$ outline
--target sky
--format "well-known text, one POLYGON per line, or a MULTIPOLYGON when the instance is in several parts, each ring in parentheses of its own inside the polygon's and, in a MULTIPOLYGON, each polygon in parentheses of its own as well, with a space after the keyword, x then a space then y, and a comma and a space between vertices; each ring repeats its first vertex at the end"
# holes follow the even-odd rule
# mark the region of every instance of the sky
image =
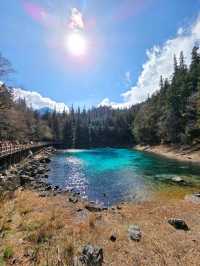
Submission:
POLYGON ((200 0, 84 0, 1 0, 0 5, 1 14, 0 27, 0 52, 11 61, 16 73, 5 80, 10 85, 21 89, 16 91, 16 97, 22 96, 27 98, 29 102, 35 101, 35 107, 53 106, 57 101, 59 110, 71 105, 88 107, 100 105, 106 105, 114 107, 126 107, 144 100, 158 89, 159 80, 161 74, 165 77, 170 77, 173 70, 173 55, 184 51, 187 63, 189 63, 192 46, 200 40, 200 0))

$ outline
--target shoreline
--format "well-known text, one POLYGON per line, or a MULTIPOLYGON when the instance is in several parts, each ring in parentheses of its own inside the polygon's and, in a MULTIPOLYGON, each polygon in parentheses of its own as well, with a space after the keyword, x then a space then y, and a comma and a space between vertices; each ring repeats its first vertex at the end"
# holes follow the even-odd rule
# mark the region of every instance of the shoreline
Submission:
POLYGON ((143 202, 126 202, 107 208, 102 208, 83 199, 73 192, 64 192, 40 181, 40 178, 48 173, 48 164, 52 155, 56 151, 46 149, 31 158, 17 170, 10 169, 13 175, 23 174, 22 182, 16 189, 5 194, 0 203, 0 258, 5 265, 11 265, 24 266, 33 265, 33 261, 37 265, 63 265, 86 266, 80 262, 86 246, 95 247, 103 252, 103 264, 93 264, 97 265, 113 266, 146 265, 197 265, 200 258, 199 248, 200 238, 199 232, 200 228, 200 216, 198 215, 200 200, 199 194, 189 194, 185 197, 172 198, 167 195, 143 202), (169 219, 182 219, 189 226, 189 231, 178 230, 168 223, 169 219), (135 226, 139 229, 139 240, 130 239, 129 230, 135 226), (189 255, 183 255, 187 249, 191 250, 189 255), (30 173, 35 177, 29 177, 30 173))
POLYGON ((196 150, 195 149, 189 148, 178 147, 171 145, 157 145, 153 146, 147 145, 146 146, 142 145, 137 145, 134 147, 133 148, 138 151, 146 152, 161 156, 171 159, 176 160, 182 162, 187 162, 200 164, 200 148, 196 150))

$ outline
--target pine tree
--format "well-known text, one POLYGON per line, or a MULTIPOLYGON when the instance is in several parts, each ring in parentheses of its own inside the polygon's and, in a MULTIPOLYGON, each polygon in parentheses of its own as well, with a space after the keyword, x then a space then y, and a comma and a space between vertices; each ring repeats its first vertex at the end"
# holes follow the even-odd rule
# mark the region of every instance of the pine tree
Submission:
POLYGON ((197 87, 198 81, 200 74, 200 56, 198 52, 199 48, 198 46, 194 46, 193 50, 192 51, 192 58, 190 68, 190 78, 191 88, 193 92, 197 91, 197 87))

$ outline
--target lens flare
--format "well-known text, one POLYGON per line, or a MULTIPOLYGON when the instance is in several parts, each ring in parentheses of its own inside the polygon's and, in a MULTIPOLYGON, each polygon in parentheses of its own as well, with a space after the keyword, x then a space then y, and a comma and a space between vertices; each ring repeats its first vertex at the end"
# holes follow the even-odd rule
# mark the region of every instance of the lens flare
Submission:
POLYGON ((87 50, 87 41, 84 35, 80 33, 72 33, 68 35, 66 39, 66 48, 67 48, 69 53, 75 56, 81 56, 85 54, 86 54, 87 50))

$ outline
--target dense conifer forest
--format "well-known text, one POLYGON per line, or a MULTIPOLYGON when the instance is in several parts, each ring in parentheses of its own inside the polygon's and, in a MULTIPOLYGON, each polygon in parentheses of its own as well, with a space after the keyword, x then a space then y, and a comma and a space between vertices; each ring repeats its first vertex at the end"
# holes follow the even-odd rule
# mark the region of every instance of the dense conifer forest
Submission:
MULTIPOLYGON (((195 46, 192 51, 192 59, 189 67, 185 64, 184 55, 182 51, 178 59, 174 55, 174 73, 170 79, 160 79, 160 90, 158 91, 143 103, 133 106, 129 109, 115 110, 109 107, 103 107, 93 108, 89 110, 79 108, 75 110, 72 105, 70 112, 57 113, 55 110, 47 111, 44 115, 27 107, 25 100, 22 99, 17 102, 12 101, 12 89, 2 84, 0 87, 0 140, 18 140, 19 142, 40 141, 54 141, 64 143, 66 147, 73 148, 101 147, 108 146, 131 146, 136 143, 149 144, 159 144, 163 143, 172 144, 191 144, 200 141, 200 58, 199 47, 195 46)), ((0 55, 0 79, 12 71, 11 65, 4 57, 0 55)))

